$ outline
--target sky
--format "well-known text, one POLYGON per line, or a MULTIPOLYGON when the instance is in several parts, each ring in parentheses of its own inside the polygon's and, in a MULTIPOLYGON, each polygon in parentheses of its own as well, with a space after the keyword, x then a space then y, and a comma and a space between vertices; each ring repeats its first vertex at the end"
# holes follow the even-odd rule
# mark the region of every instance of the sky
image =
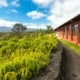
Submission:
POLYGON ((0 0, 0 27, 11 27, 16 23, 21 23, 26 26, 28 27, 26 28, 30 28, 45 29, 46 27, 46 25, 51 25, 53 28, 54 29, 56 28, 65 22, 79 14, 80 14, 80 0, 0 0))

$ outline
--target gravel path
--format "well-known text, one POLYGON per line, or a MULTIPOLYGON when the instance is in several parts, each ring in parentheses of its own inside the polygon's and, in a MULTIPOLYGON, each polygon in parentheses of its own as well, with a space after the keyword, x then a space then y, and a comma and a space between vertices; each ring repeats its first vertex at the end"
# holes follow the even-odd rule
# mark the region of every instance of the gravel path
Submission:
POLYGON ((63 80, 80 80, 80 56, 75 53, 75 52, 68 48, 68 47, 64 46, 63 48, 64 52, 65 57, 64 55, 65 59, 65 79, 63 80))

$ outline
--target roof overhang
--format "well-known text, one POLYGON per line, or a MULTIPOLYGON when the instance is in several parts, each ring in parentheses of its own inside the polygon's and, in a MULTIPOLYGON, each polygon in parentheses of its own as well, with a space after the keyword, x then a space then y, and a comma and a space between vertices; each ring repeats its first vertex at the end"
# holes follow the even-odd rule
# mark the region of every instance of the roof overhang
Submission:
POLYGON ((76 22, 80 20, 80 14, 78 14, 78 15, 68 21, 61 25, 56 28, 55 31, 62 27, 63 27, 72 23, 76 22))

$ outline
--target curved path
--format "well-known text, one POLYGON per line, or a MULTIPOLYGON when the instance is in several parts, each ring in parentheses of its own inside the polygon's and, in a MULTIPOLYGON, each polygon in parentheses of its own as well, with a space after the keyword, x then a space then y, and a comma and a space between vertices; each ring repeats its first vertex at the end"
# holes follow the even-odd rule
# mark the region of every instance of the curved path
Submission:
POLYGON ((65 59, 65 63, 64 74, 64 80, 80 80, 80 55, 78 55, 73 51, 67 47, 63 45, 63 52, 64 50, 63 54, 65 59))

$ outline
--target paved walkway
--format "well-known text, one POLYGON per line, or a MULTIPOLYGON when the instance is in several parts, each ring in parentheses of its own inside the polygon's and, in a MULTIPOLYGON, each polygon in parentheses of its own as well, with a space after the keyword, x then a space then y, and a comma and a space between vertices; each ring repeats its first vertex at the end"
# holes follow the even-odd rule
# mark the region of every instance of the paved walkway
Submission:
POLYGON ((69 47, 64 46, 63 50, 64 48, 65 61, 65 79, 63 80, 80 80, 80 56, 75 53, 75 52, 68 48, 69 47))

